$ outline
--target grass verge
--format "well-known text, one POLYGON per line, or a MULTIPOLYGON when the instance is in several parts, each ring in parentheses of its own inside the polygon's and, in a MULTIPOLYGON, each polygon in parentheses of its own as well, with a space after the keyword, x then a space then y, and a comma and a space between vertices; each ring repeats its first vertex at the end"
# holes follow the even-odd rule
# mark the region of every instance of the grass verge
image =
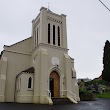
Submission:
POLYGON ((99 98, 110 98, 110 92, 105 92, 102 94, 97 94, 96 97, 99 98))

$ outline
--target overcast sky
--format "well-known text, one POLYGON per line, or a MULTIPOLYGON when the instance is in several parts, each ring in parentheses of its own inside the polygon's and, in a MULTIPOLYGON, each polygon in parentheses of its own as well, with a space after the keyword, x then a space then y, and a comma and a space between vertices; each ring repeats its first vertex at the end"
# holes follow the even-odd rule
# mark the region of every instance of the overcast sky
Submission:
MULTIPOLYGON (((67 15, 67 31, 68 41, 69 55, 73 58, 75 59, 75 67, 77 74, 77 78, 87 78, 87 77, 92 79, 100 76, 103 68, 102 60, 103 54, 103 48, 106 40, 110 40, 110 11, 107 10, 99 1, 100 0, 0 0, 0 51, 4 50, 3 49, 3 45, 10 45, 17 42, 22 40, 31 36, 31 21, 36 17, 40 10, 41 6, 48 7, 48 1, 49 3, 49 9, 54 12, 59 14, 63 14, 62 13, 67 15)), ((110 8, 110 0, 102 0, 106 5, 110 8)))

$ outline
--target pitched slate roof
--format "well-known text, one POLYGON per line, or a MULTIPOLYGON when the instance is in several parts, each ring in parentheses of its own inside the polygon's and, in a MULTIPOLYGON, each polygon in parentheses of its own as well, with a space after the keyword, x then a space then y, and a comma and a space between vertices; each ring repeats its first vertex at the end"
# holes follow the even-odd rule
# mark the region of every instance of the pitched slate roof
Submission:
POLYGON ((22 71, 22 72, 33 73, 34 73, 34 69, 35 68, 31 67, 27 69, 22 71))
POLYGON ((34 71, 35 71, 33 67, 31 67, 29 68, 25 70, 24 70, 17 75, 16 78, 20 75, 24 73, 24 72, 27 73, 34 73, 34 71))

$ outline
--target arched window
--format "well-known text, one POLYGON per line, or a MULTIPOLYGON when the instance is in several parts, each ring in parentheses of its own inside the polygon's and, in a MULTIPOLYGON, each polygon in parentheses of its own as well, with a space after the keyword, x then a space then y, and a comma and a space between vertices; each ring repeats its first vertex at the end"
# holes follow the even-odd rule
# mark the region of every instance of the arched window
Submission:
POLYGON ((21 78, 18 78, 17 81, 16 85, 17 83, 16 87, 17 85, 17 90, 20 90, 21 86, 21 78))
POLYGON ((55 46, 55 25, 53 25, 53 43, 55 46))
POLYGON ((48 25, 48 42, 50 45, 50 22, 48 25))
POLYGON ((72 70, 72 78, 74 78, 74 75, 72 70))
POLYGON ((21 87, 21 77, 19 80, 19 90, 21 87))
POLYGON ((17 90, 19 90, 19 79, 17 79, 17 83, 16 84, 17 90))
POLYGON ((28 80, 28 88, 31 88, 32 83, 32 79, 31 76, 28 80))
POLYGON ((60 27, 58 25, 58 46, 60 46, 60 27))
POLYGON ((34 35, 35 33, 35 48, 36 46, 36 29, 34 35))
POLYGON ((37 29, 37 46, 38 44, 38 27, 37 29))

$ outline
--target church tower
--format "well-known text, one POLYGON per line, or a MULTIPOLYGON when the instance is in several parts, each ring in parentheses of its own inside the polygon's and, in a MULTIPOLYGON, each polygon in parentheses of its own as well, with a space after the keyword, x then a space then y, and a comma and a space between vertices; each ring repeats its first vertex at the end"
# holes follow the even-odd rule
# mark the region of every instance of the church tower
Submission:
POLYGON ((32 35, 34 38, 34 47, 36 47, 41 43, 57 46, 63 48, 67 48, 67 39, 66 24, 66 15, 63 14, 59 15, 54 13, 48 9, 43 7, 40 10, 40 12, 36 18, 32 21, 32 35))
POLYGON ((51 94, 51 97, 57 98, 62 97, 67 97, 75 101, 79 101, 79 93, 78 86, 76 80, 76 75, 74 67, 74 62, 72 58, 68 55, 67 37, 66 22, 66 15, 63 14, 59 15, 55 13, 44 7, 41 7, 40 12, 36 18, 32 21, 32 35, 34 42, 34 50, 32 53, 32 64, 35 69, 34 82, 33 102, 36 103, 40 102, 41 103, 45 103, 46 99, 44 96, 51 94), (39 85, 39 90, 38 88, 39 85))

